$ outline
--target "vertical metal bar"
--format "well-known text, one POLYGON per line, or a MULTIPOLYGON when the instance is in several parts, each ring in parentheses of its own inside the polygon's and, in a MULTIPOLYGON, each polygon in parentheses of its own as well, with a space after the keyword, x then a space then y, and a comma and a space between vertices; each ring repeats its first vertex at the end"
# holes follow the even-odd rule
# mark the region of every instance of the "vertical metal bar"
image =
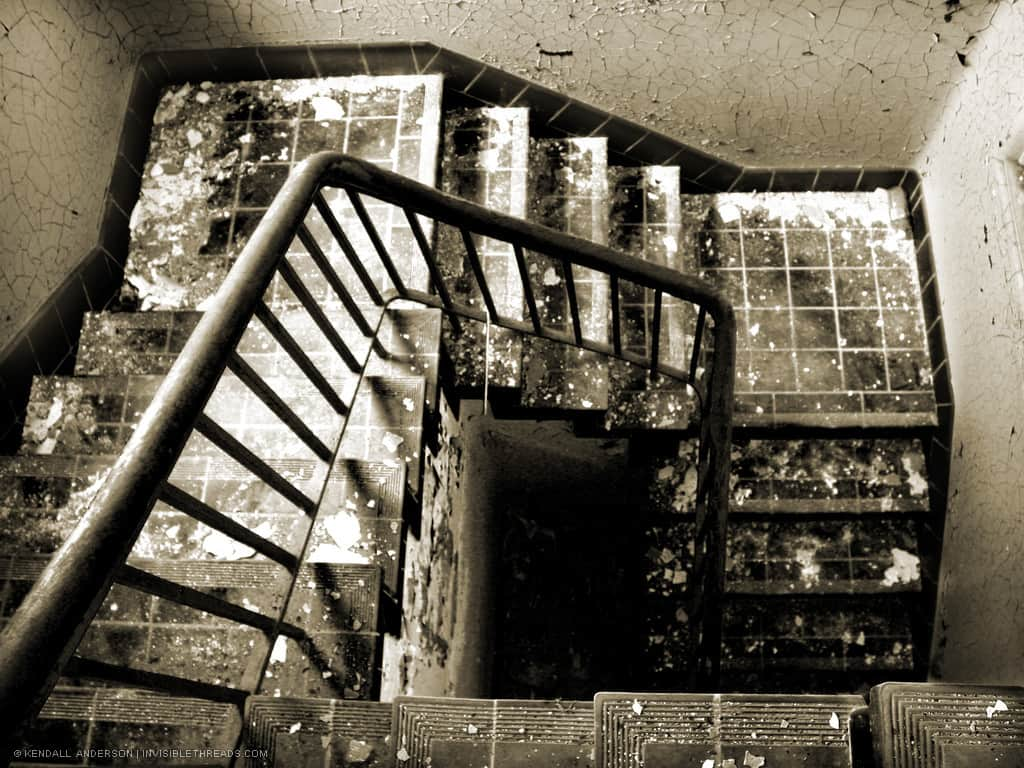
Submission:
POLYGON ((342 303, 346 310, 356 323, 363 335, 368 337, 373 335, 373 330, 363 313, 340 277, 304 223, 300 224, 297 234, 300 240, 323 275, 342 303))
POLYGON ((523 287, 524 297, 526 301, 531 320, 533 324, 535 333, 539 335, 542 333, 542 326, 534 294, 530 280, 523 250, 521 246, 517 243, 513 243, 513 249, 518 269, 523 287))
POLYGON ((320 330, 351 371, 355 373, 360 370, 360 364, 332 324, 308 289, 286 259, 282 259, 278 266, 278 270, 286 282, 320 330))
POLYGON ((562 261, 563 273, 570 309, 573 332, 576 344, 581 345, 583 341, 578 299, 576 291, 571 262, 566 259, 562 261))
POLYGON ((486 307, 490 315, 491 322, 497 321, 499 317, 483 269, 477 249, 470 232, 464 228, 460 228, 463 242, 486 307))
POLYGON ((320 191, 318 191, 313 200, 315 206, 325 222, 329 230, 342 249, 350 265, 358 277, 367 293, 376 306, 382 306, 384 302, 382 296, 363 265, 362 261, 344 232, 320 191))
POLYGON ((650 372, 652 380, 658 371, 660 344, 661 318, 662 306, 662 291, 658 288, 655 292, 654 310, 651 349, 650 372))
POLYGON ((610 274, 611 309, 612 313, 612 324, 613 346, 614 351, 617 355, 622 353, 621 332, 620 304, 619 289, 619 281, 618 276, 614 274, 610 274))
POLYGON ((360 221, 392 282, 397 293, 403 297, 407 295, 407 289, 373 223, 358 193, 347 187, 346 192, 355 211, 360 221))
POLYGON ((408 221, 414 237, 425 260, 434 287, 443 304, 451 322, 456 331, 461 330, 461 325, 457 316, 453 311, 451 297, 436 260, 436 256, 432 251, 417 217, 415 213, 406 208, 402 209, 408 221))
POLYGON ((254 314, 312 383, 337 413, 344 415, 348 413, 348 407, 294 338, 273 313, 266 304, 261 301, 256 306, 254 314))
POLYGON ((692 385, 696 385, 696 375, 706 318, 706 309, 702 306, 699 310, 697 319, 691 358, 689 372, 689 378, 692 385))
POLYGON ((333 455, 331 451, 294 411, 246 361, 233 350, 228 359, 227 366, 285 425, 323 461, 329 461, 333 455))

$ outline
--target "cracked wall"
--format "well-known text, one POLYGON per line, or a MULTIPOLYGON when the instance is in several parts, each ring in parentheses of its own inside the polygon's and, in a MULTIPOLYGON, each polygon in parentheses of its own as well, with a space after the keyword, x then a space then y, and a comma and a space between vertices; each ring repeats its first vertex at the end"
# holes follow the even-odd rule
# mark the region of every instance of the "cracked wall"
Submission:
POLYGON ((1011 209, 1024 218, 1024 192, 1006 193, 1003 160, 1021 156, 1024 142, 1024 5, 1004 4, 968 59, 968 67, 917 162, 923 177, 956 405, 949 501, 933 659, 934 672, 949 680, 1024 685, 1024 478, 1024 411, 1024 264, 1011 209))
POLYGON ((971 59, 974 36, 989 25, 996 4, 858 0, 576 0, 554 4, 543 0, 238 0, 228 3, 158 0, 100 4, 81 0, 6 0, 0 8, 0 89, 4 95, 0 128, 0 308, 0 344, 6 343, 96 241, 102 203, 133 64, 141 53, 155 49, 307 42, 427 40, 486 61, 745 165, 905 165, 924 144, 935 114, 962 68, 957 52, 971 59))

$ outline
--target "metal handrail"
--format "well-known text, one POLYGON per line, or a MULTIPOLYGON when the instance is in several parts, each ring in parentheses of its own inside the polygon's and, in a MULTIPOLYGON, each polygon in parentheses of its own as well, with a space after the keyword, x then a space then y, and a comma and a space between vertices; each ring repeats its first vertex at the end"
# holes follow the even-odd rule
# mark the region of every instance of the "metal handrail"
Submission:
MULTIPOLYGON (((259 318, 343 417, 347 409, 292 338, 276 322, 262 298, 275 275, 279 273, 361 381, 377 341, 378 321, 361 367, 337 336, 284 257, 294 239, 300 240, 368 338, 370 328, 303 223, 309 210, 318 210, 372 302, 382 311, 395 300, 412 301, 460 317, 492 324, 612 356, 696 385, 697 349, 709 318, 713 343, 709 373, 703 380, 694 603, 690 621, 695 660, 690 686, 705 689, 717 680, 721 627, 735 351, 735 322, 732 306, 720 293, 696 278, 616 252, 612 249, 472 204, 350 156, 323 151, 296 166, 248 242, 159 389, 101 489, 0 635, 0 724, 20 724, 36 714, 69 661, 114 581, 127 576, 148 590, 170 589, 124 566, 157 498, 207 522, 220 514, 166 482, 193 431, 199 431, 230 454, 250 457, 242 464, 274 481, 273 472, 202 413, 226 368, 241 376, 322 459, 336 458, 345 427, 332 450, 317 441, 244 363, 235 350, 252 317, 259 318), (532 297, 524 250, 562 262, 571 277, 573 266, 609 274, 613 292, 612 342, 583 336, 576 295, 570 295, 572 332, 550 327, 540 321, 532 297), (361 196, 399 207, 405 213, 428 268, 433 291, 407 288, 367 212, 361 196), (512 245, 531 312, 527 321, 497 312, 474 246, 473 234, 503 241, 512 245), (418 217, 456 228, 462 235, 486 306, 458 301, 448 292, 418 217), (618 285, 623 279, 655 292, 655 335, 649 356, 623 349, 618 311, 618 285), (658 340, 664 296, 695 304, 700 309, 689 371, 660 360, 658 340), (323 187, 343 188, 393 287, 380 292, 320 192, 323 187)), ((290 569, 294 587, 299 562, 253 532, 233 530, 230 521, 223 525, 290 569)), ((314 517, 319 504, 279 478, 279 493, 297 495, 297 505, 314 517)), ((268 635, 294 634, 295 628, 285 623, 282 615, 264 628, 268 635)), ((180 681, 183 690, 212 697, 209 686, 180 681)), ((141 672, 136 678, 144 682, 171 677, 141 672)), ((224 608, 225 614, 244 622, 246 614, 224 608)), ((77 668, 102 668, 104 664, 76 663, 77 668)), ((238 691, 223 693, 223 700, 237 700, 238 691)))

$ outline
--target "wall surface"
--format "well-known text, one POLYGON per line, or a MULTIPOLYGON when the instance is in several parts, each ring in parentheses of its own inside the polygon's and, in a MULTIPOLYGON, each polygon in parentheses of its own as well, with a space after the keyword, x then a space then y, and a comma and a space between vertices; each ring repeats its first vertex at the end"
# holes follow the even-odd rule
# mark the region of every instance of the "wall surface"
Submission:
POLYGON ((956 7, 934 0, 600 0, 243 0, 224 3, 171 1, 0 0, 0 277, 0 346, 6 343, 95 241, 132 67, 141 52, 154 49, 306 42, 429 40, 539 82, 738 162, 768 165, 906 165, 924 143, 935 116, 962 69, 956 51, 972 56, 972 37, 989 25, 995 4, 970 0, 956 7))
POLYGON ((973 51, 965 77, 957 87, 916 164, 922 172, 956 404, 952 470, 933 660, 934 673, 948 680, 1024 684, 1024 407, 1024 265, 1011 211, 1024 220, 1024 194, 1018 189, 1009 195, 1004 180, 1003 159, 1020 157, 1024 142, 1024 4, 1003 5, 973 51))

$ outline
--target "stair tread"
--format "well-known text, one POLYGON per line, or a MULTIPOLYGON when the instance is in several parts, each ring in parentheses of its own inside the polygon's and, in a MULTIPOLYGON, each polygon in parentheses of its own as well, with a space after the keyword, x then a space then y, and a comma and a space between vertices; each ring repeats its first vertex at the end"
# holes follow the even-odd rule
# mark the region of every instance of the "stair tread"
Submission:
MULTIPOLYGON (((27 760, 11 765, 32 765, 47 761, 45 753, 64 752, 55 762, 68 765, 68 756, 108 750, 133 750, 126 763, 171 765, 195 762, 184 757, 176 757, 172 750, 211 750, 203 764, 229 766, 230 758, 213 752, 229 750, 233 745, 233 731, 241 727, 241 717, 235 706, 202 700, 151 693, 135 689, 57 687, 51 694, 20 745, 27 760), (156 750, 147 755, 144 750, 156 750)), ((97 754, 95 761, 82 756, 70 764, 85 765, 109 763, 109 759, 97 754)))
POLYGON ((1018 765, 1024 761, 1024 688, 923 683, 885 683, 872 689, 870 699, 871 724, 876 754, 883 768, 965 768, 972 765, 1018 765))
POLYGON ((708 760, 735 760, 736 765, 749 765, 747 755, 765 758, 764 766, 812 765, 838 768, 853 765, 848 741, 850 713, 864 705, 863 697, 843 695, 823 696, 786 696, 727 694, 705 694, 600 693, 595 698, 595 721, 598 734, 596 765, 621 766, 640 764, 654 768, 684 765, 702 766, 708 760))
POLYGON ((352 700, 251 696, 247 703, 243 743, 246 748, 269 751, 263 764, 277 768, 302 768, 325 760, 326 764, 357 765, 367 768, 383 768, 390 765, 390 742, 392 707, 390 703, 352 700))
MULTIPOLYGON (((530 151, 530 206, 526 215, 530 221, 603 244, 607 242, 607 141, 603 138, 532 139, 530 151)), ((608 379, 607 360, 602 356, 542 339, 528 338, 524 340, 524 354, 522 404, 529 408, 603 410, 608 405, 608 379)), ((531 278, 543 322, 566 331, 572 330, 562 265, 551 259, 537 258, 531 261, 531 278)), ((602 273, 573 267, 573 277, 579 300, 581 328, 584 337, 608 341, 608 277, 602 273)))
POLYGON ((592 702, 525 700, 495 700, 399 696, 395 699, 391 741, 400 765, 412 768, 474 765, 481 761, 493 768, 533 765, 588 766, 594 747, 594 711, 592 702))
MULTIPOLYGON (((434 184, 440 119, 441 76, 362 77, 220 83, 166 89, 161 99, 144 172, 140 202, 133 224, 126 280, 137 288, 141 307, 201 308, 219 287, 228 268, 296 161, 318 150, 331 148, 373 161, 430 185, 434 184), (198 130, 202 140, 189 143, 188 132, 198 130)), ((425 274, 418 274, 422 261, 411 240, 402 240, 388 227, 380 228, 397 263, 415 286, 426 289, 425 274)), ((365 260, 379 286, 388 281, 378 259, 365 260)))
MULTIPOLYGON (((528 149, 529 143, 528 108, 485 107, 448 112, 444 122, 444 156, 442 162, 442 191, 522 219, 526 214, 528 149)), ((518 388, 521 378, 522 336, 504 328, 490 328, 491 353, 488 370, 486 356, 487 332, 482 324, 462 320, 459 334, 450 322, 445 324, 445 338, 452 360, 455 385, 461 388, 479 388, 489 377, 489 386, 518 388)), ((477 247, 495 306, 499 313, 517 319, 524 317, 524 295, 511 245, 488 238, 477 238, 477 247)), ((461 236, 454 228, 440 225, 437 251, 440 268, 454 296, 468 302, 480 303, 482 296, 466 258, 461 236)))

